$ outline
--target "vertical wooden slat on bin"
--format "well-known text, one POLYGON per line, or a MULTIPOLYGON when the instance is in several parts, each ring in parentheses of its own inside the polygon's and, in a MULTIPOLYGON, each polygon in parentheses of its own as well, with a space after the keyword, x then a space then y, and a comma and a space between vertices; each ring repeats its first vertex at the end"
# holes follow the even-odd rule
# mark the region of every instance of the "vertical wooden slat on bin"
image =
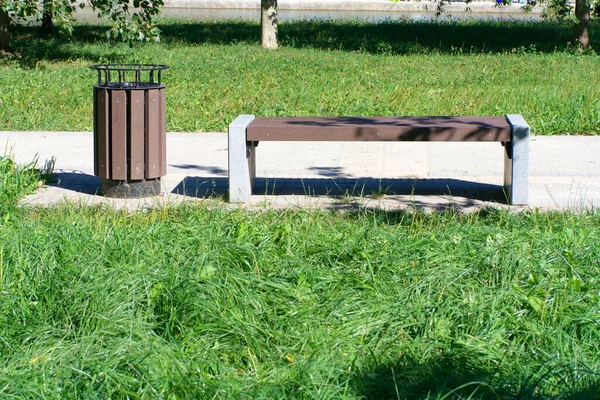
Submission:
POLYGON ((110 101, 107 89, 99 87, 95 87, 95 96, 94 109, 96 120, 95 119, 94 136, 95 146, 94 163, 95 175, 105 179, 110 179, 109 168, 109 105, 110 101))
POLYGON ((146 108, 145 117, 145 127, 146 131, 145 142, 146 155, 145 159, 146 163, 145 168, 145 173, 146 179, 152 179, 160 177, 159 164, 159 134, 160 130, 159 125, 159 98, 158 91, 150 89, 151 90, 146 90, 146 99, 145 104, 146 108))
POLYGON ((166 98, 165 89, 163 88, 159 90, 159 120, 160 136, 159 155, 160 153, 159 162, 160 160, 159 168, 159 172, 160 176, 166 175, 166 167, 167 169, 166 160, 166 98))
POLYGON ((144 156, 145 152, 144 139, 144 132, 145 118, 144 114, 145 108, 145 96, 143 90, 130 90, 130 150, 129 159, 130 179, 135 180, 144 180, 144 156))
POLYGON ((127 180, 127 102, 125 90, 111 90, 111 130, 112 134, 111 141, 111 179, 116 180, 127 180))
POLYGON ((93 131, 93 155, 94 171, 94 175, 97 176, 98 174, 98 139, 97 141, 98 133, 98 90, 94 86, 93 93, 93 116, 94 120, 93 131))

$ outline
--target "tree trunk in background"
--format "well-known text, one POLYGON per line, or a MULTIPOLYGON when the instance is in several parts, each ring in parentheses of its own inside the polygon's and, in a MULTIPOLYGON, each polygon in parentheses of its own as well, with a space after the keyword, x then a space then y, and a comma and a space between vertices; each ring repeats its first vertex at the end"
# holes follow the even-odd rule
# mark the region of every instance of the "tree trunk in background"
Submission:
POLYGON ((264 48, 275 49, 278 47, 277 30, 278 21, 277 16, 277 0, 261 0, 261 43, 264 48))
POLYGON ((589 0, 576 0, 575 9, 575 14, 577 21, 574 26, 574 37, 580 49, 584 49, 588 48, 590 44, 589 35, 590 11, 589 0))
POLYGON ((11 47, 11 40, 9 26, 10 28, 10 19, 8 13, 2 9, 2 2, 0 2, 0 55, 4 55, 8 53, 11 47))
POLYGON ((53 0, 43 0, 42 24, 42 30, 43 34, 47 37, 51 37, 54 32, 54 26, 52 20, 54 14, 53 5, 53 0))

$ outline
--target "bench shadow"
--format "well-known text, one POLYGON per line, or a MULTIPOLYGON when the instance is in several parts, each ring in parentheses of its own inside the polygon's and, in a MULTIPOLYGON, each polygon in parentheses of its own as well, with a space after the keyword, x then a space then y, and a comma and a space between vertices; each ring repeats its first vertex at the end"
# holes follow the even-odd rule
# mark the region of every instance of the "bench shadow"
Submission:
MULTIPOLYGON (((334 171, 330 174, 324 172, 325 178, 274 178, 264 177, 256 179, 253 195, 278 196, 304 196, 315 197, 326 196, 340 198, 361 197, 377 199, 387 198, 392 199, 396 196, 410 197, 419 196, 448 196, 458 201, 462 200, 466 201, 465 205, 473 205, 473 201, 491 201, 507 205, 506 195, 502 186, 456 179, 445 178, 427 179, 404 178, 394 179, 381 179, 368 177, 362 178, 354 178, 334 176, 334 171)), ((228 190, 228 179, 224 177, 207 177, 191 176, 185 178, 173 189, 172 193, 197 198, 222 197, 226 198, 228 190)), ((397 198, 397 202, 415 203, 405 198, 397 198)))
POLYGON ((170 193, 195 198, 226 198, 228 191, 228 177, 210 177, 188 176, 181 181, 170 193))
POLYGON ((271 179, 267 178, 257 179, 254 194, 291 196, 295 195, 343 197, 363 197, 376 199, 393 198, 400 195, 405 199, 395 199, 400 202, 406 201, 406 197, 412 198, 416 196, 447 196, 458 199, 487 201, 494 201, 503 204, 507 203, 503 187, 495 185, 448 178, 426 179, 407 178, 391 179, 334 177, 336 178, 319 178, 297 179, 293 178, 279 179, 271 179))

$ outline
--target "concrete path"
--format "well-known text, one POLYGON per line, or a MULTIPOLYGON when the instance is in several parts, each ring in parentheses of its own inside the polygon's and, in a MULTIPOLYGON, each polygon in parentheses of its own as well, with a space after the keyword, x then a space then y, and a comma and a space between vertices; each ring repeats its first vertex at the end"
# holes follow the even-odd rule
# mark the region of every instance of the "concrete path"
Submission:
MULTIPOLYGON (((257 149, 257 187, 248 207, 319 207, 332 208, 379 207, 387 209, 401 209, 415 206, 437 211, 449 207, 467 211, 485 205, 506 206, 502 189, 503 149, 498 143, 384 143, 372 142, 350 143, 294 143, 262 142, 257 149)), ((162 182, 164 195, 152 198, 129 200, 107 199, 100 194, 100 180, 93 175, 93 142, 91 132, 0 132, 0 140, 19 163, 27 163, 37 158, 39 167, 54 157, 56 180, 24 199, 23 204, 44 205, 67 201, 95 204, 104 203, 131 209, 184 201, 201 201, 220 196, 227 198, 227 135, 222 133, 167 133, 167 173, 162 182)), ((600 137, 570 136, 536 137, 531 142, 529 206, 544 209, 573 209, 600 205, 600 137)))
MULTIPOLYGON (((422 12, 426 10, 435 11, 439 0, 412 0, 404 1, 382 0, 278 0, 278 10, 311 10, 330 11, 334 10, 345 11, 369 11, 402 12, 422 12)), ((164 8, 193 8, 216 9, 235 9, 239 10, 250 9, 260 9, 261 0, 164 0, 164 8)), ((464 12, 468 8, 471 12, 484 13, 488 12, 495 13, 515 13, 524 12, 523 5, 527 2, 523 0, 513 1, 512 5, 498 7, 495 0, 476 0, 467 4, 462 0, 447 2, 444 7, 445 12, 464 12)), ((541 12, 541 7, 533 7, 531 11, 536 12, 541 12)))

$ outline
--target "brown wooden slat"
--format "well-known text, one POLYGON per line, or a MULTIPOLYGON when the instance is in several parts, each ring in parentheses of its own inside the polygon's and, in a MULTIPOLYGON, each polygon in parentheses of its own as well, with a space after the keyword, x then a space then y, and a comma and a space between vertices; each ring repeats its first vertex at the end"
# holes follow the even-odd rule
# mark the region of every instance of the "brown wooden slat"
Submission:
POLYGON ((117 180, 127 180, 127 111, 126 90, 110 90, 111 104, 111 165, 110 167, 111 175, 110 179, 117 180))
POLYGON ((166 175, 167 166, 166 159, 166 96, 165 89, 163 88, 159 90, 159 134, 160 138, 159 143, 159 172, 160 176, 166 175))
POLYGON ((511 140, 511 127, 504 117, 321 117, 317 118, 307 117, 295 118, 256 118, 249 126, 247 130, 247 141, 254 141, 502 141, 506 142, 511 140))
POLYGON ((130 90, 130 124, 129 169, 130 179, 135 180, 143 180, 145 175, 144 172, 144 160, 145 156, 144 135, 145 115, 144 117, 145 105, 145 94, 143 90, 130 90))
POLYGON ((150 89, 145 91, 146 100, 145 103, 146 108, 145 115, 145 159, 146 163, 145 168, 145 175, 146 179, 152 179, 160 177, 160 156, 159 152, 160 138, 159 115, 160 109, 159 98, 159 94, 157 90, 150 89))
POLYGON ((95 94, 94 111, 95 115, 94 138, 95 145, 94 148, 94 167, 95 175, 108 180, 110 177, 108 168, 109 164, 109 153, 108 149, 109 143, 109 133, 108 129, 109 113, 109 98, 107 90, 103 88, 98 87, 94 88, 95 94))
POLYGON ((98 89, 94 86, 93 93, 93 116, 94 120, 93 131, 93 146, 94 148, 93 153, 94 175, 98 176, 98 139, 97 141, 98 133, 98 89))

